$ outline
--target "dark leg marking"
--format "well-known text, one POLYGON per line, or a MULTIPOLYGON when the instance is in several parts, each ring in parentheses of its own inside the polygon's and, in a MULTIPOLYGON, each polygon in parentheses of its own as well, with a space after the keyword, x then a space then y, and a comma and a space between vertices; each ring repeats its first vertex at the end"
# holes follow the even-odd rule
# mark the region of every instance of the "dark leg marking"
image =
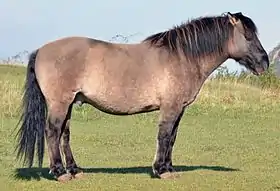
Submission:
MULTIPOLYGON (((162 175, 169 172, 166 159, 167 154, 170 147, 170 144, 173 138, 175 143, 174 135, 173 137, 172 134, 175 135, 173 128, 180 117, 181 113, 182 115, 183 108, 177 109, 175 109, 171 107, 171 108, 162 109, 161 112, 161 118, 159 124, 159 129, 157 139, 157 149, 153 165, 153 171, 156 176, 163 177, 160 175, 162 175)), ((179 107, 174 107, 177 108, 179 107)))
POLYGON ((66 173, 66 172, 63 166, 59 147, 60 140, 61 130, 62 125, 65 118, 64 116, 59 116, 51 114, 48 117, 45 131, 48 148, 49 155, 50 161, 50 171, 55 177, 59 177, 64 174, 66 173))
POLYGON ((176 140, 177 132, 179 124, 184 113, 184 109, 180 114, 176 121, 175 122, 175 123, 172 129, 170 144, 168 149, 167 152, 165 160, 167 167, 168 171, 171 172, 175 172, 175 171, 172 164, 172 153, 174 144, 176 140))
POLYGON ((60 141, 62 134, 63 128, 65 121, 68 109, 69 106, 65 103, 57 102, 53 102, 50 107, 49 109, 49 113, 45 130, 45 132, 47 143, 49 156, 50 164, 50 173, 52 173, 58 181, 63 182, 67 181, 72 179, 72 178, 71 174, 67 173, 63 165, 62 160, 60 149, 60 141))
POLYGON ((64 155, 65 159, 66 166, 66 170, 69 174, 70 173, 75 176, 77 173, 81 172, 76 163, 74 159, 70 145, 70 122, 72 111, 73 104, 72 103, 69 107, 67 114, 62 127, 62 133, 61 138, 62 136, 61 145, 62 151, 64 155))

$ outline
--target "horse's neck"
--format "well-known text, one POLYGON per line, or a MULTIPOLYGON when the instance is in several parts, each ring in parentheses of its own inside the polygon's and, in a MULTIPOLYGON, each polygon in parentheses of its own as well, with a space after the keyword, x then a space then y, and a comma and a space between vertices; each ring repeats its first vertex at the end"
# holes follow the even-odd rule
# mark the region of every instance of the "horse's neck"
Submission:
POLYGON ((206 80, 211 74, 214 70, 215 70, 223 63, 227 60, 227 56, 223 55, 218 55, 220 56, 215 56, 207 57, 204 59, 203 59, 198 63, 200 67, 199 68, 200 75, 202 78, 202 80, 206 80))

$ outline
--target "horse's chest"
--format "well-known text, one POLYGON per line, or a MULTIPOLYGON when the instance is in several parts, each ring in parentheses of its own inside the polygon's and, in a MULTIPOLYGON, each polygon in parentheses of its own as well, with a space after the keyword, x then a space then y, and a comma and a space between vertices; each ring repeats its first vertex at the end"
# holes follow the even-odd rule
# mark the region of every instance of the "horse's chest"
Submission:
POLYGON ((201 83, 196 83, 198 84, 194 84, 191 86, 186 87, 184 94, 184 106, 186 106, 194 102, 196 99, 201 89, 202 85, 201 83))

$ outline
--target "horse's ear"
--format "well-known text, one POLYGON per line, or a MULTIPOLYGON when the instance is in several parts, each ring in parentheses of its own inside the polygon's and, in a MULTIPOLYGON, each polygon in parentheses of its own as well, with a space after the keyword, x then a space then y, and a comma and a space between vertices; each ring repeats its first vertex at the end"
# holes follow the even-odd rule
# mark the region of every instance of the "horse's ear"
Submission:
POLYGON ((230 23, 234 26, 238 24, 239 19, 234 16, 236 15, 231 14, 233 13, 228 12, 228 16, 230 23))
POLYGON ((229 21, 232 25, 233 26, 237 28, 241 33, 245 33, 244 28, 240 19, 240 16, 243 14, 240 12, 233 14, 229 12, 228 13, 227 16, 228 14, 229 21))

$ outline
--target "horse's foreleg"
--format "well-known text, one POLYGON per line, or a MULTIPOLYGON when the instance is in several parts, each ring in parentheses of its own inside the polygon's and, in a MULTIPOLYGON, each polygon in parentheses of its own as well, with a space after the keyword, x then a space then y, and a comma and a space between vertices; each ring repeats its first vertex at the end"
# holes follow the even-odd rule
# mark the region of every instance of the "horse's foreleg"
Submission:
POLYGON ((172 143, 172 139, 174 139, 173 143, 174 141, 175 143, 175 137, 176 133, 173 133, 178 129, 174 128, 177 121, 181 121, 178 119, 182 116, 183 108, 180 106, 173 106, 171 107, 165 107, 160 109, 161 114, 159 124, 159 129, 157 139, 157 148, 155 157, 153 165, 153 171, 155 175, 160 177, 161 178, 170 178, 171 176, 170 171, 169 171, 167 162, 170 162, 165 158, 167 157, 170 146, 171 141, 172 143))
POLYGON ((62 139, 61 146, 63 154, 64 154, 66 166, 66 171, 76 178, 80 176, 82 172, 81 171, 76 164, 75 160, 74 159, 70 145, 70 122, 72 110, 73 105, 72 103, 69 107, 66 117, 66 118, 63 124, 62 131, 62 139))
POLYGON ((63 166, 62 160, 60 152, 60 146, 59 148, 63 124, 66 118, 68 107, 62 104, 51 104, 51 106, 49 109, 49 113, 45 130, 47 144, 50 162, 50 173, 51 173, 60 181, 66 181, 71 179, 72 178, 71 174, 67 174, 65 169, 63 166))
POLYGON ((169 149, 168 147, 165 160, 167 167, 167 168, 169 172, 175 172, 175 171, 172 164, 172 153, 174 144, 176 140, 177 133, 178 127, 184 112, 184 109, 180 114, 176 121, 175 122, 175 123, 172 129, 171 140, 170 139, 169 149))

